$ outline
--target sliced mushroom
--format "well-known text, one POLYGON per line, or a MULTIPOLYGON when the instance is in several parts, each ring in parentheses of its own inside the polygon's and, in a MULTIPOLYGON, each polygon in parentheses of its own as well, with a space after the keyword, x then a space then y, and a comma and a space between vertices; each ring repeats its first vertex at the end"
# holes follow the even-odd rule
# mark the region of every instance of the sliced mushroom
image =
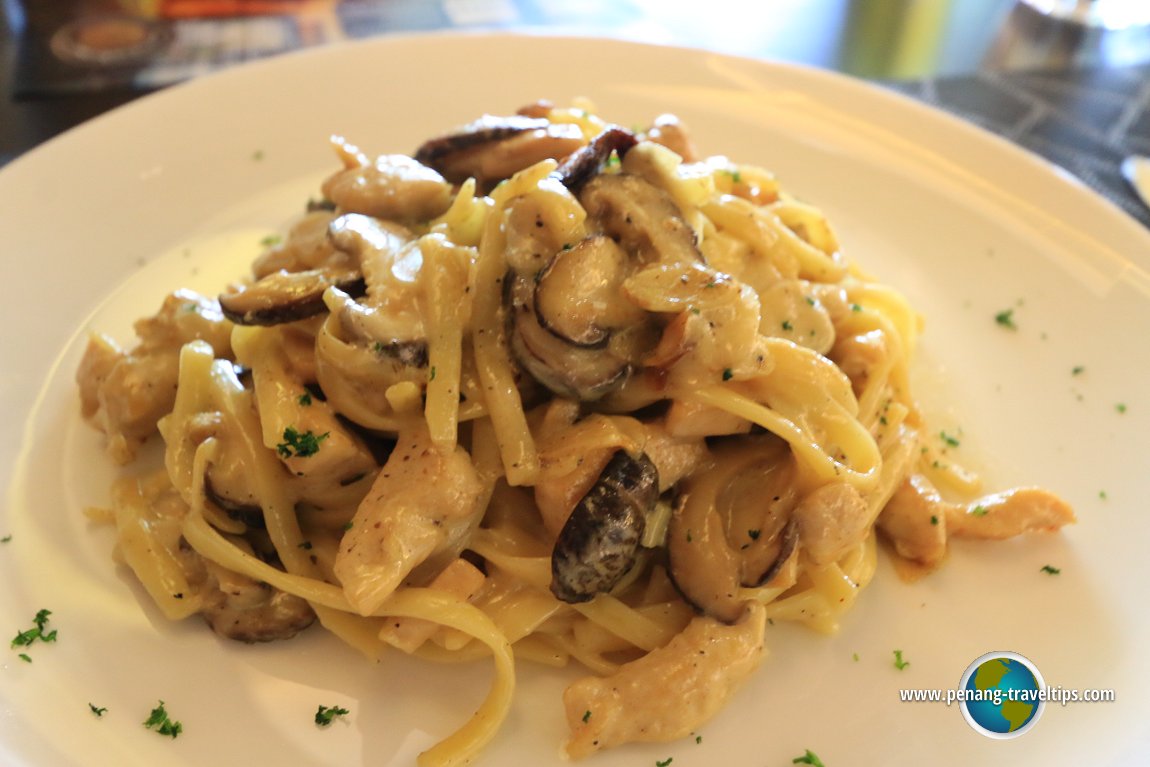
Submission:
POLYGON ((542 117, 484 115, 478 119, 444 135, 427 140, 417 150, 413 155, 416 160, 434 167, 434 163, 461 151, 488 144, 538 129, 544 129, 551 123, 542 117))
POLYGON ((631 364, 627 359, 612 353, 609 349, 583 348, 564 340, 541 325, 534 304, 534 279, 519 276, 511 277, 509 324, 510 347, 516 359, 530 375, 554 393, 582 401, 594 401, 621 385, 631 370, 631 364))
POLYGON ((416 285, 423 263, 422 254, 413 234, 403 226, 358 214, 347 214, 332 221, 328 237, 340 251, 354 256, 364 276, 366 295, 364 301, 354 301, 342 291, 334 288, 325 298, 334 313, 340 343, 356 348, 373 362, 384 361, 392 369, 394 380, 420 380, 428 363, 428 349, 423 322, 416 306, 418 290, 416 285))
POLYGON ((381 356, 393 359, 397 364, 408 367, 426 368, 429 361, 428 345, 426 340, 416 340, 412 341, 392 341, 386 344, 380 343, 374 346, 372 350, 381 356))
POLYGON ((203 488, 206 499, 216 506, 230 518, 249 527, 265 528, 263 508, 256 504, 245 503, 234 500, 217 491, 212 482, 211 473, 207 472, 204 478, 203 488))
POLYGON ((608 463, 593 487, 576 506, 563 528, 553 550, 551 591, 560 600, 571 603, 588 601, 599 593, 609 591, 633 565, 647 515, 653 508, 658 497, 658 471, 646 455, 633 457, 625 451, 618 451, 608 463))
POLYGON ((373 308, 351 301, 349 297, 333 290, 331 294, 332 303, 343 302, 337 312, 342 334, 347 340, 365 347, 376 357, 390 361, 400 366, 422 368, 428 365, 428 348, 426 338, 409 339, 397 338, 386 330, 389 323, 379 321, 380 317, 373 308))
POLYGON ((411 231, 402 225, 360 214, 345 214, 331 221, 328 230, 328 239, 339 251, 351 255, 358 265, 364 279, 368 298, 377 303, 387 299, 392 291, 390 283, 397 280, 409 285, 415 282, 423 260, 417 248, 411 247, 415 237, 411 231))
POLYGON ((584 138, 578 126, 573 124, 552 123, 546 119, 519 115, 511 116, 484 116, 446 135, 425 141, 414 154, 416 160, 436 170, 453 183, 461 183, 468 178, 475 178, 480 187, 484 189, 544 159, 563 159, 584 145, 584 138))
POLYGON ((546 99, 541 99, 525 105, 516 110, 516 114, 524 117, 535 118, 546 118, 550 113, 554 107, 554 103, 546 99))
POLYGON ((312 624, 316 615, 306 600, 223 568, 208 560, 204 560, 210 574, 218 584, 215 592, 207 596, 202 614, 215 633, 224 637, 249 643, 262 642, 291 638, 312 624))
POLYGON ((540 325, 568 343, 583 347, 601 347, 606 343, 612 329, 641 321, 645 313, 623 298, 620 288, 627 274, 628 256, 613 240, 603 235, 586 238, 572 248, 560 251, 536 277, 534 300, 535 313, 540 325))
POLYGON ((628 252, 637 255, 641 263, 702 263, 704 259, 698 247, 695 233, 685 221, 675 203, 665 191, 639 176, 623 173, 599 175, 588 181, 579 194, 579 199, 590 216, 598 220, 604 231, 618 242, 628 252))
MULTIPOLYGON (((398 334, 420 333, 421 326, 405 328, 401 322, 392 319, 375 308, 356 302, 348 295, 334 288, 326 297, 333 316, 320 332, 320 344, 317 348, 319 370, 328 373, 338 370, 343 375, 355 378, 361 373, 367 373, 378 382, 421 381, 425 379, 429 352, 426 338, 397 337, 398 334)), ((325 378, 320 375, 322 385, 325 378)))
POLYGON ((352 300, 350 296, 334 288, 325 299, 332 310, 337 316, 342 338, 368 348, 376 355, 395 359, 404 364, 426 365, 427 347, 423 323, 419 321, 407 322, 406 311, 388 311, 383 308, 352 300))
POLYGON ((638 141, 631 132, 617 126, 609 126, 592 139, 589 143, 572 154, 551 174, 572 191, 577 193, 596 175, 614 152, 621 159, 638 141))
MULTIPOLYGON (((608 346, 612 330, 628 323, 627 302, 620 295, 619 285, 628 272, 630 257, 607 238, 586 239, 586 213, 571 192, 553 179, 544 179, 534 191, 509 202, 506 215, 508 273, 504 298, 511 350, 522 367, 536 380, 558 395, 585 401, 596 400, 623 383, 631 369, 630 360, 639 358, 626 349, 626 332, 619 341, 608 346)), ((630 307, 632 316, 639 319, 645 314, 630 307)))
POLYGON ((255 278, 259 279, 279 271, 297 272, 330 266, 338 259, 328 238, 327 231, 334 214, 329 210, 308 211, 290 227, 285 237, 281 240, 274 238, 268 242, 268 247, 252 262, 252 272, 255 278))
MULTIPOLYGON (((648 314, 630 302, 622 285, 638 266, 649 263, 701 263, 693 231, 682 219, 675 204, 665 192, 640 177, 623 174, 595 175, 603 159, 613 151, 624 151, 634 144, 634 136, 620 128, 608 129, 551 175, 579 192, 580 202, 593 224, 609 235, 586 239, 570 249, 557 251, 546 267, 536 273, 514 272, 509 281, 508 299, 511 349, 522 366, 537 380, 557 394, 585 401, 598 399, 623 385, 636 362, 656 344, 658 331, 648 314)), ((532 259, 517 259, 516 264, 530 270, 532 259)))
POLYGON ((219 295, 219 303, 224 315, 236 324, 269 326, 305 319, 326 311, 322 295, 330 287, 337 287, 352 296, 362 296, 365 290, 363 278, 358 271, 348 268, 335 270, 319 268, 298 272, 277 271, 264 277, 249 286, 242 286, 234 291, 219 295))
POLYGON ((746 585, 755 586, 793 585, 797 577, 797 566, 800 537, 799 526, 797 521, 793 516, 783 529, 779 538, 779 549, 774 561, 756 582, 746 585), (787 570, 794 571, 788 574, 787 570))

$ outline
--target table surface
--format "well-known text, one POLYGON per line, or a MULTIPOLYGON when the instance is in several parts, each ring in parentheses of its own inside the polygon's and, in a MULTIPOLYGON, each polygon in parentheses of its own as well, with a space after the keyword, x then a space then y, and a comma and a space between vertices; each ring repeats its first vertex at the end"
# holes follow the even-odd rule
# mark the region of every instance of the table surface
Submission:
POLYGON ((340 40, 445 29, 537 31, 628 39, 710 49, 726 53, 807 64, 874 81, 972 121, 1065 168, 1150 228, 1150 210, 1139 202, 1118 172, 1122 157, 1132 153, 1150 154, 1150 25, 1114 30, 1091 29, 1045 18, 1017 0, 774 0, 752 4, 742 0, 708 0, 706 15, 688 0, 219 0, 23 0, 0 0, 0 89, 0 165, 65 130, 158 88, 250 59, 340 40), (86 39, 76 29, 88 23, 123 20, 126 8, 138 14, 130 19, 149 34, 149 43, 137 45, 139 59, 111 64, 80 61, 68 43, 86 39))

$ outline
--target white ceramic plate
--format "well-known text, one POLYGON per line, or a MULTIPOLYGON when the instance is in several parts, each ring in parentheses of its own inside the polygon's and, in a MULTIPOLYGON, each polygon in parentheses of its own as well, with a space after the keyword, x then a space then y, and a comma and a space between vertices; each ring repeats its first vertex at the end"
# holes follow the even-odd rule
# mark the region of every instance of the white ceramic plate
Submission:
MULTIPOLYGON (((341 132, 371 152, 411 151, 424 137, 487 112, 508 112, 537 98, 591 97, 604 115, 629 126, 669 110, 688 121, 701 150, 771 167, 791 190, 825 208, 850 257, 903 290, 927 317, 918 390, 940 429, 963 430, 960 456, 984 470, 989 488, 1038 483, 1062 493, 1077 509, 1081 522, 1058 536, 954 547, 946 568, 913 586, 898 581, 887 562, 834 637, 779 625, 769 629, 770 658, 755 678, 695 740, 618 749, 589 765, 783 765, 810 748, 830 767, 849 765, 1139 763, 1149 759, 1150 625, 1144 605, 1150 518, 1144 511, 1150 427, 1150 233, 1057 170, 974 128, 896 96, 832 74, 700 52, 602 41, 532 37, 429 36, 334 47, 251 65, 178 87, 102 117, 17 160, 0 174, 0 241, 4 254, 0 479, 8 489, 0 529, 0 626, 15 634, 47 607, 59 641, 29 648, 32 664, 0 654, 0 762, 16 765, 401 765, 468 716, 485 691, 489 667, 427 667, 394 656, 377 669, 317 631, 291 642, 251 648, 218 640, 195 619, 173 626, 157 615, 130 577, 110 563, 111 534, 88 525, 81 510, 105 502, 112 471, 101 453, 100 437, 80 421, 72 378, 88 330, 101 329, 129 341, 131 319, 152 312, 166 292, 180 285, 211 291, 245 272, 262 236, 282 228, 335 166, 326 137, 341 132), (1016 741, 995 742, 971 731, 955 706, 899 702, 899 688, 952 688, 972 660, 991 650, 1015 650, 1033 661, 1051 686, 1114 689, 1117 702, 1048 707, 1036 727, 1016 741), (160 737, 140 724, 160 698, 185 729, 177 740, 160 737), (350 708, 348 720, 321 731, 311 722, 318 704, 350 708), (995 313, 1013 307, 1016 331, 995 325, 995 313), (895 648, 911 665, 894 669, 895 648), (98 720, 87 704, 108 708, 98 720)), ((573 675, 525 667, 511 718, 485 754, 484 764, 556 764, 563 731, 560 690, 573 675)))

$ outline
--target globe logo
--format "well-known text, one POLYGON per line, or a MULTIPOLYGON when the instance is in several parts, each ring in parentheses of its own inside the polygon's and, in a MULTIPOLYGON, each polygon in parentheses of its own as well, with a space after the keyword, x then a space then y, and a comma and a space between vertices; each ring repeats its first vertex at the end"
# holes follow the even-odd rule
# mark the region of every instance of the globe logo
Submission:
POLYGON ((961 711, 970 726, 985 736, 997 739, 1008 739, 1018 737, 1031 729, 1037 722, 1045 705, 1045 682, 1032 662, 1020 654, 1006 651, 987 653, 979 657, 965 670, 959 686, 961 711))

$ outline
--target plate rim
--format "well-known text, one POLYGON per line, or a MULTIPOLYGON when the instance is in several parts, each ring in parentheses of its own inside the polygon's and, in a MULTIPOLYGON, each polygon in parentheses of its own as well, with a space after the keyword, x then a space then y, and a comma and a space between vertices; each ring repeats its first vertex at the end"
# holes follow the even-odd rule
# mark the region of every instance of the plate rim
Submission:
MULTIPOLYGON (((608 38, 607 42, 628 47, 639 46, 674 50, 690 50, 707 55, 716 55, 724 58, 751 62, 757 65, 764 65, 782 72, 799 71, 805 76, 827 77, 837 83, 848 82, 854 87, 862 86, 867 90, 869 98, 893 99, 905 105, 911 106, 917 110, 921 109, 934 116, 964 131, 973 131, 973 135, 984 141, 986 137, 998 139, 1006 144, 1004 145, 1020 152, 1031 162, 1036 162, 1039 167, 1045 168, 1051 165, 1048 161, 1012 144, 979 126, 974 125, 928 105, 924 105, 902 94, 884 89, 869 83, 804 65, 788 64, 737 56, 728 56, 700 49, 685 49, 680 46, 667 46, 659 44, 636 43, 608 38)), ((364 41, 352 41, 346 45, 368 47, 381 44, 400 38, 404 40, 415 39, 422 41, 431 38, 443 37, 438 33, 427 33, 427 34, 395 36, 364 41)), ((204 78, 153 94, 108 114, 120 113, 121 110, 128 111, 143 103, 147 99, 152 100, 165 97, 176 98, 169 95, 178 89, 182 90, 197 82, 202 83, 207 82, 209 78, 204 78)), ((1111 206, 1117 214, 1124 218, 1130 218, 1125 212, 1078 181, 1076 187, 1079 193, 1083 193, 1111 206)), ((535 35, 506 35, 502 34, 492 35, 484 33, 465 33, 466 37, 484 38, 495 37, 535 38, 535 35)), ((308 56, 323 51, 331 51, 334 46, 293 52, 291 56, 308 56)), ((273 66, 279 57, 252 63, 251 67, 273 66)), ((1137 227, 1137 233, 1150 243, 1150 233, 1143 233, 1141 225, 1132 219, 1128 219, 1137 227)), ((37 413, 34 408, 30 413, 16 413, 17 416, 26 417, 29 424, 37 413)), ((6 169, 0 172, 0 195, 3 194, 6 169)), ((588 38, 563 36, 557 39, 586 42, 588 38)), ((69 131, 52 141, 63 141, 72 131, 69 131)), ((228 74, 228 72, 222 72, 212 77, 220 77, 228 74)), ((590 38, 594 42, 599 43, 604 41, 597 38, 590 38)), ((82 130, 86 126, 82 125, 73 130, 82 130)), ((63 355, 63 350, 53 350, 58 353, 63 355)), ((14 162, 19 162, 25 158, 21 157, 14 162)), ((333 53, 324 53, 324 55, 336 55, 333 53)), ((101 121, 106 115, 96 119, 101 121)), ((41 146, 46 146, 53 142, 49 142, 41 146)), ((1072 180, 1067 177, 1062 180, 1072 180)), ((345 44, 339 44, 342 48, 345 44)))

